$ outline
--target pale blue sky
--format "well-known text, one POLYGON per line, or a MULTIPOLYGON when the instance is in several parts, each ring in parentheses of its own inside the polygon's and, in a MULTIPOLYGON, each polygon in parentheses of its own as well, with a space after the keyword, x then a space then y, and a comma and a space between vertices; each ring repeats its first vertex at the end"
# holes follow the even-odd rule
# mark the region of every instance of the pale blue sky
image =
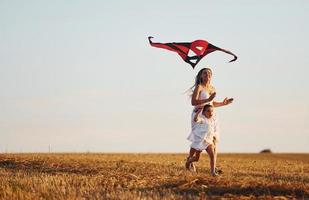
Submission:
POLYGON ((234 103, 228 107, 218 108, 221 128, 221 142, 219 147, 221 152, 257 152, 265 148, 270 148, 276 152, 309 152, 309 108, 309 79, 309 43, 308 36, 309 2, 284 0, 258 1, 189 1, 87 1, 77 0, 59 1, 32 0, 28 1, 0 0, 0 152, 47 152, 50 145, 54 152, 64 151, 81 152, 87 151, 106 152, 186 152, 190 146, 186 138, 190 130, 190 115, 192 108, 189 97, 184 92, 193 85, 195 75, 201 68, 209 66, 213 69, 214 74, 212 82, 217 90, 217 100, 222 100, 225 96, 234 97, 234 103), (146 39, 149 35, 154 36, 154 42, 178 42, 204 39, 217 46, 231 50, 240 57, 235 63, 227 63, 231 58, 228 54, 217 52, 210 54, 200 62, 194 70, 175 53, 151 47, 146 39))

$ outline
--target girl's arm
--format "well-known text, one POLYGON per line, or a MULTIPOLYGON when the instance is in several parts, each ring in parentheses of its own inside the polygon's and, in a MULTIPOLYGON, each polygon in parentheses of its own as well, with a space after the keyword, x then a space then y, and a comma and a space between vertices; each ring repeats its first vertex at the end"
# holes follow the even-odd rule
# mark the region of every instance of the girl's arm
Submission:
POLYGON ((207 103, 211 101, 215 98, 216 94, 215 92, 211 94, 209 98, 208 99, 204 99, 200 100, 198 99, 199 95, 199 94, 201 90, 202 89, 200 85, 199 85, 196 87, 195 88, 192 95, 191 102, 192 106, 196 106, 202 104, 207 103))
POLYGON ((198 121, 198 117, 201 112, 203 109, 201 108, 197 110, 194 117, 194 122, 197 122, 198 121))
POLYGON ((233 102, 234 99, 232 98, 228 98, 230 99, 226 98, 221 102, 219 102, 213 101, 213 106, 215 107, 219 107, 227 105, 233 102))

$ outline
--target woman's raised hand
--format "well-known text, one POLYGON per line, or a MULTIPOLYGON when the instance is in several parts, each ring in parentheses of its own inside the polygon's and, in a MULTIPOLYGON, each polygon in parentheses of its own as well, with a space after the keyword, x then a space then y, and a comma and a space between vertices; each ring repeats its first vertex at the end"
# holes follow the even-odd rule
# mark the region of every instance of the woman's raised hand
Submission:
POLYGON ((233 102, 234 99, 233 98, 229 98, 228 100, 227 96, 223 101, 223 104, 226 105, 227 105, 233 102))

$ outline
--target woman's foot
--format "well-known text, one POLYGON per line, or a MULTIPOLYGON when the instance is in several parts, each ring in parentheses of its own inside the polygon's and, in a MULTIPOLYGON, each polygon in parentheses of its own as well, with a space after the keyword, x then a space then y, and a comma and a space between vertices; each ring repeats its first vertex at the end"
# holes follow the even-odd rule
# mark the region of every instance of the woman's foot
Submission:
POLYGON ((216 167, 215 169, 215 173, 219 174, 223 174, 223 170, 219 168, 216 167))
POLYGON ((214 172, 210 174, 214 177, 220 176, 219 175, 219 174, 215 172, 214 172))

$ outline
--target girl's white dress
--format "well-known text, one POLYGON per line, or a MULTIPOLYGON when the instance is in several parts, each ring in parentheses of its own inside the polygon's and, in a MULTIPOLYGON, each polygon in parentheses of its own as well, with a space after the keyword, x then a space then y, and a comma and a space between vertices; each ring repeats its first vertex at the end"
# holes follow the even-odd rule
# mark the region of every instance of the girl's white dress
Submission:
POLYGON ((217 137, 218 134, 216 121, 215 121, 214 117, 208 118, 207 119, 204 115, 200 115, 202 116, 199 116, 198 121, 193 125, 192 130, 190 134, 187 139, 192 142, 191 147, 199 151, 206 150, 207 148, 210 144, 214 144, 214 142, 218 142, 217 137))
MULTIPOLYGON (((209 119, 206 118, 202 113, 202 112, 199 114, 197 122, 194 121, 195 114, 195 110, 196 108, 200 108, 207 104, 207 103, 196 106, 193 110, 191 117, 191 128, 192 128, 191 132, 187 138, 188 140, 192 142, 191 147, 195 149, 200 151, 205 150, 211 144, 218 143, 220 139, 219 131, 218 122, 215 110, 213 116, 209 119)), ((206 99, 210 96, 206 91, 202 90, 200 94, 199 99, 206 99)), ((208 103, 212 105, 212 102, 208 103)))

